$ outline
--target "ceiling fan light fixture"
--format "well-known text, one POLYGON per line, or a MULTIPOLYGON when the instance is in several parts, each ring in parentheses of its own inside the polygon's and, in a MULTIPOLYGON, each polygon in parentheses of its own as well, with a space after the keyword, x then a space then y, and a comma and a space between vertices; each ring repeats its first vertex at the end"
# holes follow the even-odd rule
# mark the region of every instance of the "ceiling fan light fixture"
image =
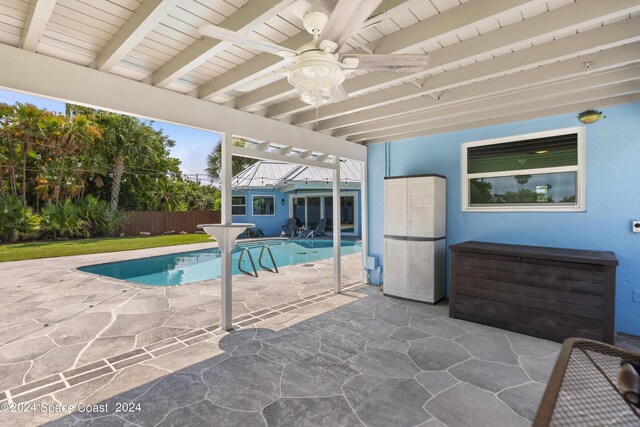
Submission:
POLYGON ((317 11, 308 11, 303 17, 303 24, 308 33, 315 34, 320 34, 324 29, 328 21, 328 17, 325 13, 317 11))
POLYGON ((288 76, 288 80, 291 85, 295 87, 298 97, 304 102, 315 107, 325 105, 330 103, 338 88, 345 80, 344 74, 335 57, 330 54, 324 54, 317 51, 302 54, 299 62, 290 72, 288 76))

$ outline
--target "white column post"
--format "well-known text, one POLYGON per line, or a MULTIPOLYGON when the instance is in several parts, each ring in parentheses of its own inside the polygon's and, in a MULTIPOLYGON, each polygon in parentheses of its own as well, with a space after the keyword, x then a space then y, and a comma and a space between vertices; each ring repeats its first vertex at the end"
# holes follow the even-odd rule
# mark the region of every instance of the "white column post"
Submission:
POLYGON ((341 234, 340 201, 340 156, 336 155, 335 160, 336 169, 334 169, 333 176, 333 235, 334 257, 334 290, 337 294, 341 292, 341 234))
POLYGON ((367 179, 367 161, 360 162, 361 170, 361 227, 362 231, 361 234, 362 256, 362 267, 363 283, 369 284, 369 278, 366 269, 366 263, 368 255, 368 197, 367 190, 368 192, 367 179))
MULTIPOLYGON (((232 224, 232 188, 231 184, 232 178, 232 155, 231 150, 233 134, 227 131, 221 134, 221 157, 221 169, 220 173, 222 205, 221 219, 223 224, 232 224)), ((232 330, 232 257, 231 253, 221 248, 221 312, 220 327, 225 330, 232 330)))

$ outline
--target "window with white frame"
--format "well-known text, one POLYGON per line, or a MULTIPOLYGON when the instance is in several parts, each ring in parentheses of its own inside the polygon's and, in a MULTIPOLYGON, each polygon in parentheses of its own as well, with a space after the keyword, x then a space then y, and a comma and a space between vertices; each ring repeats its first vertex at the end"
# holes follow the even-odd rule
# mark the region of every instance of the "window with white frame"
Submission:
POLYGON ((464 211, 585 211, 586 193, 586 163, 585 132, 583 127, 578 127, 498 139, 462 144, 462 205, 464 211))
POLYGON ((254 195, 252 198, 253 216, 270 216, 275 215, 275 196, 271 195, 259 195, 261 196, 254 195))
POLYGON ((246 196, 232 196, 232 215, 246 215, 246 196))

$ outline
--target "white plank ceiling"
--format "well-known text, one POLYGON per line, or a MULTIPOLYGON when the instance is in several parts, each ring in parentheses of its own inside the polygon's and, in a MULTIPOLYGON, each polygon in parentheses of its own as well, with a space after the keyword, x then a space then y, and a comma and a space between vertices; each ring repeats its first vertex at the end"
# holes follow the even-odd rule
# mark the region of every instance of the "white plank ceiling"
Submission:
POLYGON ((372 19, 342 47, 341 53, 429 53, 429 68, 417 74, 349 72, 345 85, 350 98, 315 110, 298 100, 283 74, 281 58, 247 48, 200 37, 197 28, 210 23, 295 49, 312 39, 302 26, 302 17, 315 3, 299 0, 0 0, 0 42, 160 87, 357 142, 372 143, 436 133, 640 100, 640 0, 383 0, 378 11, 386 11, 382 19, 372 19))

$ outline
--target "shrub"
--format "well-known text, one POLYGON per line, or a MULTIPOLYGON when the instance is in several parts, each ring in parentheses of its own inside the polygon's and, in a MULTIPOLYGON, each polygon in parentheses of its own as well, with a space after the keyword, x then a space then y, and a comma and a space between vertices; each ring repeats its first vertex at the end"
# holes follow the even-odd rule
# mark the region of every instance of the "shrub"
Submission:
POLYGON ((39 232, 41 220, 40 216, 34 214, 31 208, 23 205, 21 200, 10 195, 6 200, 0 200, 0 237, 3 241, 14 242, 21 240, 37 237, 39 232))
POLYGON ((263 231, 259 228, 251 228, 246 230, 243 234, 244 237, 250 238, 263 237, 264 235, 263 231))
POLYGON ((107 237, 113 235, 115 231, 121 228, 128 218, 122 212, 115 210, 111 210, 108 203, 93 196, 89 195, 79 201, 78 206, 80 218, 84 220, 89 229, 91 237, 107 237))
POLYGON ((110 235, 109 207, 108 203, 90 195, 78 201, 77 205, 79 217, 85 222, 91 236, 106 236, 110 235))
POLYGON ((104 237, 111 236, 117 230, 123 226, 127 218, 121 211, 111 211, 108 203, 93 196, 89 195, 75 203, 67 199, 64 203, 47 205, 43 210, 43 217, 42 230, 53 238, 64 237, 104 237))
POLYGON ((81 210, 70 200, 68 199, 61 203, 48 205, 43 209, 41 226, 41 230, 45 233, 49 234, 55 239, 62 237, 68 238, 73 237, 87 237, 90 235, 88 223, 81 217, 81 210))
POLYGON ((108 232, 105 236, 110 236, 119 230, 121 230, 126 223, 130 221, 131 217, 122 211, 116 210, 115 211, 109 210, 107 214, 108 228, 108 232))

